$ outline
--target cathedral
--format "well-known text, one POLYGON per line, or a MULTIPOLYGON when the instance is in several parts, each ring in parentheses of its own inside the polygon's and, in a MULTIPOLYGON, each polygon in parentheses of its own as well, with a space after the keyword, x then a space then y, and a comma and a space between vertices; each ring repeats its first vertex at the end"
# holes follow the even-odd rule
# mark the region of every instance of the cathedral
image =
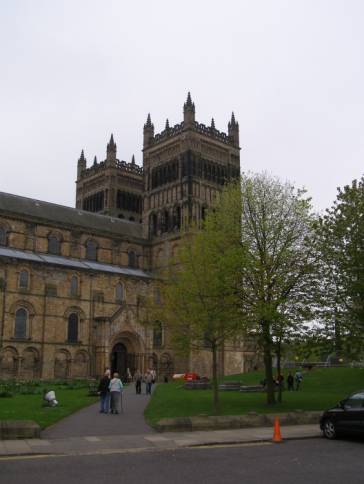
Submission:
MULTIPOLYGON (((108 366, 122 374, 154 368, 160 378, 189 371, 209 376, 211 355, 204 347, 186 357, 176 356, 170 343, 168 321, 149 321, 147 299, 160 296, 153 282, 178 249, 183 228, 191 223, 200 224, 224 183, 240 175, 239 126, 232 113, 227 134, 216 129, 213 118, 209 127, 195 120, 195 106, 189 93, 183 109, 183 121, 171 127, 167 119, 164 131, 156 134, 149 114, 143 130, 143 166, 117 158, 117 146, 112 134, 108 143, 105 160, 99 161, 95 158, 89 167, 83 151, 77 163, 76 207, 72 208, 0 192, 0 378, 80 378, 100 376, 108 366)), ((244 342, 234 341, 222 348, 219 357, 220 373, 241 373, 255 365, 255 351, 244 342)))

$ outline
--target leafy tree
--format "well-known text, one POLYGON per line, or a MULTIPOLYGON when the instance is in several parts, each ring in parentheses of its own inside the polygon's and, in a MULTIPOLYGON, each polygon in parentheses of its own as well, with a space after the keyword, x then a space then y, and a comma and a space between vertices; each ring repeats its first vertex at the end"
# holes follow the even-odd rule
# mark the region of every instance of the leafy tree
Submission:
POLYGON ((316 273, 317 252, 315 248, 313 227, 315 222, 310 203, 303 190, 296 190, 290 184, 282 182, 265 174, 242 176, 241 185, 235 197, 235 203, 241 206, 241 233, 239 275, 240 279, 239 283, 240 311, 245 326, 256 335, 263 349, 266 381, 267 385, 267 404, 274 404, 275 400, 272 361, 277 342, 281 341, 293 329, 298 330, 300 325, 311 317, 311 308, 314 301, 313 288, 317 284, 316 273))
POLYGON ((364 308, 364 178, 358 181, 354 180, 352 184, 338 190, 337 198, 333 205, 320 220, 318 231, 322 262, 321 304, 319 314, 323 327, 320 332, 325 331, 326 340, 332 342, 332 350, 339 356, 344 355, 359 356, 363 350, 364 308))
POLYGON ((263 350, 268 404, 275 403, 272 361, 272 356, 281 346, 282 340, 286 342, 293 331, 297 333, 303 322, 310 318, 313 301, 313 288, 316 284, 316 261, 317 256, 313 230, 315 219, 312 213, 309 199, 305 198, 305 192, 296 190, 290 185, 264 175, 243 176, 240 183, 230 185, 224 190, 214 210, 209 213, 203 230, 186 234, 178 258, 178 263, 170 273, 163 275, 168 284, 161 284, 162 303, 156 313, 157 319, 166 321, 172 328, 175 344, 187 351, 194 346, 201 346, 203 341, 211 351, 215 411, 218 412, 217 359, 218 351, 228 339, 240 332, 257 340, 263 350))
POLYGON ((240 235, 240 207, 232 203, 232 197, 237 192, 226 189, 219 198, 219 202, 214 209, 210 211, 204 224, 203 230, 190 229, 184 236, 175 261, 163 275, 160 286, 161 304, 154 304, 151 309, 153 317, 166 322, 171 331, 173 345, 180 351, 187 353, 192 349, 204 349, 211 351, 211 362, 213 386, 213 397, 214 413, 219 414, 218 375, 218 353, 223 347, 225 342, 241 331, 241 316, 238 308, 237 283, 237 265, 240 261, 238 256, 240 235))

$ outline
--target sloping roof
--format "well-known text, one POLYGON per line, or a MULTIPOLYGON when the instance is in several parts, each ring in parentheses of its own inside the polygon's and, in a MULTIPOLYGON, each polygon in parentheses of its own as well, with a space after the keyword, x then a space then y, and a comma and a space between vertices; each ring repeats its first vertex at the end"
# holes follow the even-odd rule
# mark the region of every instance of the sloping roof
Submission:
POLYGON ((48 225, 58 225, 75 226, 89 232, 107 232, 115 236, 126 236, 138 238, 143 238, 142 231, 142 225, 138 223, 103 215, 93 213, 65 206, 11 194, 0 192, 0 214, 34 218, 48 225))
POLYGON ((139 278, 148 279, 152 278, 151 274, 139 269, 135 269, 127 267, 123 267, 86 260, 81 260, 60 256, 31 252, 5 247, 0 247, 0 257, 10 258, 32 262, 64 267, 79 270, 84 270, 120 274, 139 278))

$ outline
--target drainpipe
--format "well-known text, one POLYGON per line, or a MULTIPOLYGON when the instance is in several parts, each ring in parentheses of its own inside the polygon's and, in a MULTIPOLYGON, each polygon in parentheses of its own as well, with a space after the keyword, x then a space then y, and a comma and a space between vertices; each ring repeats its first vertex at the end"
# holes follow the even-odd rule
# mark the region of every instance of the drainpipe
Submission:
POLYGON ((5 319, 5 307, 6 301, 7 281, 7 277, 8 273, 6 265, 5 268, 5 276, 3 292, 2 303, 1 325, 0 344, 0 349, 2 348, 3 342, 4 333, 5 319))
POLYGON ((43 305, 43 309, 42 328, 42 332, 41 349, 41 353, 40 362, 41 366, 40 371, 40 377, 43 378, 44 376, 44 355, 45 337, 46 317, 46 300, 47 296, 46 291, 46 281, 44 277, 44 286, 43 305))

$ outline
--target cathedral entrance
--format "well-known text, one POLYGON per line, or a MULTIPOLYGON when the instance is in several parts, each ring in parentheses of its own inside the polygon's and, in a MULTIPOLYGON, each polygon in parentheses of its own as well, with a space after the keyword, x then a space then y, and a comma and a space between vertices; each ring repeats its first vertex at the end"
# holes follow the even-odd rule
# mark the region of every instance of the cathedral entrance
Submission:
POLYGON ((117 343, 113 348, 111 354, 111 367, 112 373, 118 372, 120 377, 123 381, 127 381, 127 370, 128 368, 132 376, 135 372, 136 368, 136 354, 134 353, 128 352, 127 347, 122 343, 117 343))

